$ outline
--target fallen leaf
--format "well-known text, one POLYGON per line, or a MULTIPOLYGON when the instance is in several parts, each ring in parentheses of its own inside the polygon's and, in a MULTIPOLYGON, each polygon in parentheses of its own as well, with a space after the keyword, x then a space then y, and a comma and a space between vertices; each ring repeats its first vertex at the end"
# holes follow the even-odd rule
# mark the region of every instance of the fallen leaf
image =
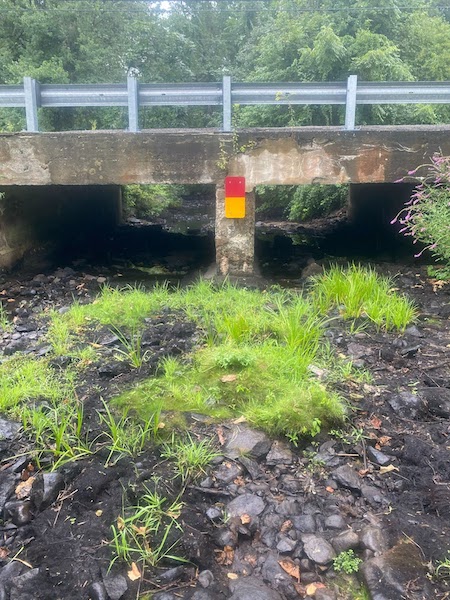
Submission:
POLYGON ((245 480, 242 476, 238 476, 233 482, 234 484, 238 486, 242 486, 245 485, 245 480))
POLYGON ((221 382, 226 383, 233 382, 237 380, 237 375, 235 374, 229 374, 221 377, 221 382))
POLYGON ((35 469, 33 464, 32 463, 28 463, 25 469, 22 470, 21 475, 21 480, 24 481, 30 478, 33 473, 34 473, 35 469))
POLYGON ((15 490, 15 493, 18 499, 21 500, 26 498, 30 495, 33 484, 35 480, 35 477, 30 477, 26 480, 20 482, 17 486, 15 490))
POLYGON ((361 477, 365 477, 369 472, 369 470, 367 469, 360 469, 358 472, 359 476, 361 477))
POLYGON ((247 421, 247 420, 243 415, 233 421, 233 424, 239 424, 243 423, 247 421))
POLYGON ((306 594, 309 596, 314 596, 317 590, 326 588, 326 586, 322 583, 318 582, 314 582, 306 586, 306 594))
POLYGON ((117 519, 117 528, 119 531, 123 530, 125 526, 125 522, 123 518, 119 516, 117 519))
POLYGON ((300 567, 291 560, 287 559, 283 559, 283 560, 278 561, 278 563, 284 571, 293 577, 299 582, 300 582, 300 567))
POLYGON ((382 423, 381 419, 374 415, 370 420, 370 422, 373 428, 376 429, 380 429, 382 423))
POLYGON ((330 493, 334 493, 335 490, 331 486, 327 486, 326 489, 327 492, 330 493))
POLYGON ((100 509, 96 511, 95 514, 98 517, 102 516, 103 512, 104 511, 100 509))
POLYGON ((234 559, 234 551, 232 547, 230 546, 225 546, 223 550, 215 550, 216 554, 217 554, 216 558, 216 562, 221 565, 227 566, 232 564, 234 559))
POLYGON ((391 465, 384 466, 380 467, 379 474, 381 475, 394 471, 399 471, 399 468, 391 464, 391 465))
POLYGON ((10 552, 6 547, 0 547, 0 559, 3 560, 7 558, 10 552))
POLYGON ((225 444, 226 441, 224 436, 223 429, 221 426, 218 426, 216 432, 217 430, 217 434, 219 442, 221 446, 225 444))
POLYGON ((250 515, 246 514, 242 514, 240 518, 242 524, 246 524, 251 523, 252 519, 251 519, 250 515))
POLYGON ((235 573, 229 572, 228 574, 227 572, 227 577, 232 580, 234 580, 238 579, 239 576, 235 573))
POLYGON ((141 577, 141 573, 138 567, 137 567, 136 563, 133 562, 131 565, 131 569, 127 572, 128 577, 131 581, 135 581, 141 577))
POLYGON ((389 436, 382 436, 378 439, 378 443, 381 447, 382 446, 388 445, 390 441, 392 438, 389 436))
POLYGON ((293 524, 291 520, 286 520, 282 525, 279 532, 284 533, 290 530, 293 526, 293 524))

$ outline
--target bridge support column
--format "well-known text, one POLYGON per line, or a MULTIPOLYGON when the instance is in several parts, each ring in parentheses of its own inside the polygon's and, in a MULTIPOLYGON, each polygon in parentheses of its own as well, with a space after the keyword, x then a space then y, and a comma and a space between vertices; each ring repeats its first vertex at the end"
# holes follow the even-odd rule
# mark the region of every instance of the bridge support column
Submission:
POLYGON ((225 217, 225 189, 221 186, 217 186, 216 191, 215 243, 216 247, 216 262, 219 275, 253 275, 255 270, 254 263, 255 231, 255 195, 253 191, 246 193, 246 216, 242 219, 231 219, 225 217))

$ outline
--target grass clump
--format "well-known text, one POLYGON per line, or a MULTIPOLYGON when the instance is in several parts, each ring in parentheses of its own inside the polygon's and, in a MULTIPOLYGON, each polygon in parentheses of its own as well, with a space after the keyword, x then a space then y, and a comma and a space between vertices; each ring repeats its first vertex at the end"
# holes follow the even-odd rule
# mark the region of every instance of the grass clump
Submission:
POLYGON ((372 269, 353 264, 348 268, 333 266, 325 273, 314 280, 312 291, 312 300, 321 313, 326 313, 333 309, 337 309, 343 318, 353 320, 362 317, 369 319, 380 329, 403 331, 407 325, 416 318, 417 312, 412 302, 406 298, 395 293, 392 289, 392 283, 389 279, 381 277, 372 269))
POLYGON ((178 439, 173 436, 171 442, 164 444, 161 456, 174 462, 175 468, 175 472, 181 479, 183 486, 205 472, 205 468, 218 454, 214 449, 212 442, 209 440, 196 441, 188 434, 185 439, 178 439))
POLYGON ((186 562, 181 558, 171 553, 178 542, 178 536, 170 535, 176 530, 182 531, 178 519, 181 512, 182 504, 177 497, 173 502, 155 492, 146 489, 137 506, 127 508, 123 510, 123 514, 117 520, 117 524, 112 527, 113 538, 111 543, 115 556, 111 562, 110 567, 119 559, 129 564, 135 563, 139 565, 142 574, 146 566, 155 566, 164 559, 169 559, 181 562, 186 562))
POLYGON ((11 328, 11 323, 7 315, 7 313, 1 301, 0 303, 0 332, 3 331, 9 331, 11 328))

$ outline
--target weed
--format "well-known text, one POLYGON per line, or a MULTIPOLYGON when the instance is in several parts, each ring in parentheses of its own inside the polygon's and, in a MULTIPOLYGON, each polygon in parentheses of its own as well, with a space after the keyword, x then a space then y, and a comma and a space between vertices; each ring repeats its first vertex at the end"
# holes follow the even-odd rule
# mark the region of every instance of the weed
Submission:
POLYGON ((205 472, 205 468, 218 454, 214 449, 211 440, 203 440, 199 442, 195 440, 188 434, 185 439, 175 439, 174 434, 170 443, 164 444, 161 455, 164 458, 174 461, 176 474, 181 478, 183 486, 186 486, 188 482, 194 479, 205 472))
POLYGON ((346 319, 357 319, 364 317, 370 320, 379 328, 400 330, 404 330, 407 325, 416 318, 417 312, 412 302, 406 298, 393 293, 390 280, 379 276, 374 270, 353 264, 347 269, 337 266, 333 266, 324 274, 316 278, 312 290, 312 298, 315 305, 322 313, 326 313, 331 309, 337 309, 342 317, 346 319))
POLYGON ((11 328, 11 323, 7 315, 7 313, 1 302, 0 303, 0 331, 9 331, 11 328))
POLYGON ((434 572, 435 572, 435 576, 439 579, 446 580, 450 580, 450 551, 448 551, 446 556, 436 564, 434 572))
POLYGON ((157 493, 146 488, 146 492, 140 500, 138 505, 124 510, 122 514, 117 520, 117 524, 112 526, 113 537, 111 543, 115 556, 111 562, 110 567, 118 560, 122 560, 130 564, 135 561, 144 569, 146 565, 154 566, 164 559, 169 559, 182 562, 186 562, 183 558, 170 554, 176 545, 178 540, 176 536, 170 536, 174 529, 181 531, 181 527, 177 520, 181 512, 182 504, 178 498, 171 502, 157 493))
POLYGON ((116 348, 115 351, 119 356, 127 361, 133 368, 140 368, 149 358, 149 351, 143 351, 142 344, 142 333, 136 329, 132 329, 130 336, 128 338, 125 333, 116 327, 112 327, 111 332, 115 334, 119 339, 123 347, 124 348, 116 348))
POLYGON ((329 431, 330 435, 339 440, 346 445, 355 445, 363 441, 366 437, 362 428, 357 428, 352 426, 348 432, 342 429, 334 429, 329 431))
POLYGON ((343 572, 347 574, 355 573, 359 571, 359 568, 363 561, 358 557, 357 557, 352 549, 345 551, 341 552, 333 561, 333 567, 335 571, 339 572, 343 572))
POLYGON ((125 412, 117 421, 108 406, 103 400, 104 413, 98 412, 100 420, 105 426, 107 430, 100 437, 106 437, 106 447, 110 451, 104 465, 107 466, 111 464, 111 460, 115 454, 116 456, 115 462, 124 456, 136 456, 143 450, 146 444, 151 438, 156 436, 160 424, 159 413, 156 413, 142 424, 133 422, 125 412))

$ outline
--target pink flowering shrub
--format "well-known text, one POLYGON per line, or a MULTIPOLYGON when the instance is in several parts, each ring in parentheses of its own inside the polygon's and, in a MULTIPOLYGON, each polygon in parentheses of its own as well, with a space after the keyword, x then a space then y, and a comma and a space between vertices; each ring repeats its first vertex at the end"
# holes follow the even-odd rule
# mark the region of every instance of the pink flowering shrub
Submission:
POLYGON ((397 223, 401 225, 400 233, 406 236, 412 236, 414 243, 421 242, 426 246, 414 256, 418 257, 426 250, 431 250, 434 256, 444 262, 450 273, 450 156, 443 156, 439 153, 435 153, 428 164, 422 165, 411 171, 400 181, 404 182, 413 180, 418 182, 409 200, 404 207, 391 223, 397 223))

